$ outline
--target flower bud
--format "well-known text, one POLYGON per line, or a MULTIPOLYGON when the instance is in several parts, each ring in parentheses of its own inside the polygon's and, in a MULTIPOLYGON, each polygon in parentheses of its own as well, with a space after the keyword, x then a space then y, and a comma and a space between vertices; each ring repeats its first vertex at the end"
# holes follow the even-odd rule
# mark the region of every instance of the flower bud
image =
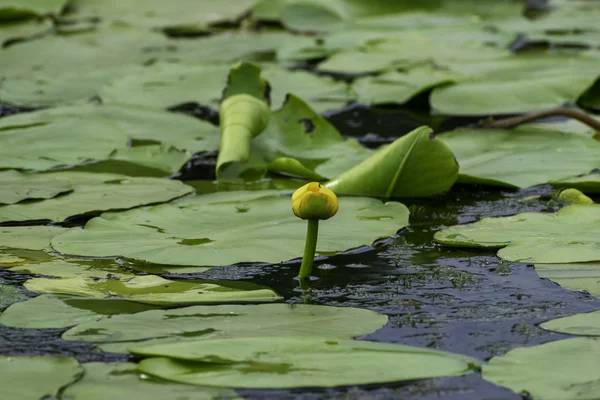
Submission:
POLYGON ((301 219, 316 220, 324 220, 328 219, 336 214, 338 210, 338 201, 334 192, 317 182, 311 182, 301 187, 294 192, 291 199, 292 203, 292 209, 295 215, 301 219))

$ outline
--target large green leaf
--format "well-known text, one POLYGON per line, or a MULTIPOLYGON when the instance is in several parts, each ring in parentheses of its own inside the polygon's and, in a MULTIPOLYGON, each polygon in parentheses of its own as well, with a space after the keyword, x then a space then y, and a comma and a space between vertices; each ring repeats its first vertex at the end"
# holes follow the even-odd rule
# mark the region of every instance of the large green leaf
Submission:
POLYGON ((46 177, 38 175, 27 175, 11 169, 6 171, 0 171, 0 185, 2 188, 0 195, 0 204, 15 204, 27 199, 47 199, 55 197, 59 194, 69 192, 73 190, 73 186, 68 182, 57 180, 48 180, 46 177))
POLYGON ((103 299, 123 299, 137 302, 163 306, 179 306, 199 304, 248 303, 270 302, 280 300, 282 298, 271 290, 257 285, 250 284, 229 286, 208 281, 199 282, 189 281, 173 281, 153 275, 133 276, 117 278, 113 276, 104 279, 80 277, 54 279, 42 278, 34 278, 27 281, 23 284, 28 290, 44 293, 67 294, 103 299))
POLYGON ((11 248, 31 250, 42 250, 49 247, 51 238, 68 230, 65 228, 50 226, 31 226, 9 227, 2 226, 0 229, 0 248, 11 248))
POLYGON ((7 22, 0 23, 0 45, 3 45, 10 41, 28 38, 35 35, 50 31, 53 26, 49 20, 45 19, 40 21, 36 20, 32 20, 7 22))
MULTIPOLYGON (((131 74, 121 79, 116 79, 101 89, 100 96, 107 102, 114 102, 163 108, 194 101, 207 106, 217 106, 221 99, 221 93, 226 84, 227 77, 231 64, 193 64, 157 63, 136 74, 131 74)), ((273 106, 277 107, 282 103, 287 93, 293 93, 303 98, 313 107, 320 112, 339 108, 344 105, 351 99, 347 84, 336 81, 329 77, 318 76, 305 71, 289 71, 276 66, 267 66, 262 69, 262 75, 270 84, 272 88, 271 97, 273 106)))
POLYGON ((578 291, 585 291, 596 297, 600 297, 600 262, 581 262, 577 263, 557 264, 535 264, 536 271, 540 277, 549 279, 567 289, 578 291))
POLYGON ((477 369, 478 361, 469 357, 438 351, 401 345, 322 338, 316 337, 261 337, 212 340, 129 348, 132 354, 153 357, 142 360, 137 368, 142 372, 165 379, 191 384, 224 387, 259 388, 324 387, 367 384, 419 379, 441 376, 455 376, 469 373, 477 369))
POLYGON ((74 358, 63 356, 0 356, 0 367, 3 376, 0 382, 0 392, 4 398, 14 400, 23 400, 47 398, 57 396, 61 388, 78 379, 84 371, 74 358))
POLYGON ((482 369, 482 377, 486 380, 498 385, 507 387, 516 393, 527 392, 529 396, 537 400, 590 400, 596 398, 600 390, 600 382, 597 377, 600 370, 600 338, 572 338, 574 339, 561 340, 527 348, 519 348, 511 350, 504 356, 492 358, 489 363, 484 365, 482 369))
POLYGON ((343 173, 326 185, 337 194, 364 195, 394 197, 424 197, 443 193, 449 190, 455 182, 458 175, 458 166, 453 154, 443 142, 433 136, 431 128, 421 127, 402 137, 391 144, 383 148, 361 163, 343 173))
POLYGON ((49 14, 59 14, 68 1, 69 0, 30 0, 23 2, 16 0, 0 0, 0 21, 24 18, 29 18, 33 16, 37 16, 49 14))
POLYGON ((585 193, 591 193, 595 194, 600 193, 600 176, 599 172, 594 174, 591 174, 552 181, 547 182, 555 187, 562 188, 574 188, 579 190, 585 193))
POLYGON ((187 153, 177 152, 173 148, 192 153, 204 151, 213 151, 218 148, 219 132, 217 127, 187 116, 148 108, 123 105, 106 106, 82 105, 83 106, 62 107, 11 116, 0 120, 0 168, 16 168, 41 170, 99 160, 124 160, 144 167, 163 169, 163 175, 173 174, 191 156, 187 153))
POLYGON ((589 313, 583 313, 556 319, 542 323, 540 326, 545 329, 561 333, 573 335, 600 336, 600 311, 597 311, 589 313))
POLYGON ((208 388, 201 388, 194 386, 163 382, 142 377, 136 369, 137 365, 132 363, 105 363, 93 362, 82 364, 85 371, 83 378, 68 387, 63 393, 63 397, 74 400, 103 400, 107 399, 116 400, 129 400, 133 398, 142 398, 146 400, 163 400, 167 399, 188 400, 225 400, 239 399, 235 392, 222 389, 208 388))
POLYGON ((67 295, 52 295, 46 294, 24 301, 13 304, 0 314, 0 323, 7 326, 18 328, 32 328, 36 329, 55 328, 64 328, 76 325, 99 320, 104 316, 117 314, 122 315, 144 311, 154 308, 148 305, 116 299, 106 300, 90 299, 67 295))
POLYGON ((127 209, 142 205, 166 202, 193 192, 193 188, 179 181, 155 178, 138 178, 112 174, 99 174, 80 172, 58 172, 46 174, 46 178, 75 183, 73 192, 55 198, 16 204, 0 206, 0 222, 15 221, 46 220, 61 222, 70 217, 98 213, 102 211, 127 209), (82 180, 87 180, 87 183, 78 183, 82 180))
POLYGON ((438 113, 453 115, 481 115, 518 113, 538 111, 561 106, 568 102, 575 102, 594 82, 599 77, 598 66, 600 58, 592 56, 583 56, 575 57, 569 54, 559 55, 519 56, 492 61, 461 63, 452 65, 452 70, 470 76, 471 80, 464 80, 455 85, 434 88, 430 100, 432 106, 438 113))
POLYGON ((532 213, 523 213, 509 217, 487 218, 472 224, 460 225, 441 230, 434 235, 434 240, 444 245, 451 246, 481 248, 501 248, 497 256, 509 261, 520 262, 557 264, 600 260, 600 238, 597 227, 600 220, 600 205, 571 205, 563 208, 554 214, 532 213))
POLYGON ((116 315, 76 326, 63 334, 64 340, 81 340, 89 342, 103 343, 100 347, 106 351, 125 352, 127 348, 145 341, 149 344, 208 339, 268 336, 316 336, 340 339, 348 339, 373 332, 383 326, 387 321, 387 317, 368 310, 344 307, 331 307, 312 305, 264 304, 266 305, 233 305, 195 306, 171 310, 152 310, 130 315, 116 315))
MULTIPOLYGON (((234 192, 227 202, 227 194, 223 194, 219 202, 209 203, 210 196, 199 196, 196 205, 191 200, 185 206, 163 205, 144 210, 140 209, 115 215, 109 219, 98 217, 88 222, 84 229, 74 228, 53 240, 52 244, 54 249, 64 254, 100 257, 122 257, 159 264, 208 266, 227 265, 244 262, 260 262, 277 263, 301 256, 304 245, 305 222, 292 215, 290 197, 268 195, 257 199, 256 193, 248 192, 250 197, 246 201, 234 192)), ((366 198, 341 198, 337 216, 322 224, 317 249, 317 254, 332 255, 348 249, 370 244, 378 238, 392 236, 400 229, 408 224, 408 210, 403 204, 394 202, 383 203, 377 200, 366 198)))
POLYGON ((459 182, 512 187, 527 187, 567 178, 589 172, 595 168, 600 168, 600 142, 584 136, 548 130, 530 129, 524 127, 516 130, 472 129, 460 129, 438 136, 455 155, 460 167, 459 182))

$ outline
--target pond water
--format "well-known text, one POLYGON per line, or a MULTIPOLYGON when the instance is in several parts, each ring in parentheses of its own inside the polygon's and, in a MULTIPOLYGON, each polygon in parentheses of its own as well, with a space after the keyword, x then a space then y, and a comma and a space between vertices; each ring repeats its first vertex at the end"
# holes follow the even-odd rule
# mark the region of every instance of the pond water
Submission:
MULTIPOLYGON (((441 247, 433 243, 433 234, 443 227, 471 222, 490 216, 505 216, 527 211, 552 212, 559 208, 549 200, 552 187, 542 186, 521 190, 502 190, 483 187, 456 185, 448 195, 417 201, 403 201, 411 209, 411 224, 393 239, 379 243, 373 248, 361 248, 330 258, 319 258, 316 264, 318 279, 312 281, 309 299, 304 296, 294 277, 299 267, 298 260, 277 266, 259 267, 250 265, 216 268, 202 274, 168 274, 162 276, 173 279, 235 279, 270 286, 290 303, 311 302, 315 304, 364 308, 388 315, 390 319, 385 327, 360 339, 392 343, 398 343, 449 351, 487 360, 517 347, 530 346, 561 339, 567 336, 543 330, 537 324, 555 318, 600 309, 600 301, 587 294, 570 291, 538 276, 532 265, 503 262, 491 251, 478 251, 441 247)), ((478 372, 463 377, 436 379, 392 385, 317 391, 244 390, 237 393, 249 399, 462 399, 520 399, 518 395, 483 380, 478 372)), ((66 329, 16 329, 0 325, 0 355, 38 355, 61 354, 74 356, 80 362, 100 361, 105 362, 126 361, 128 356, 95 351, 89 343, 64 341, 59 337, 66 329)), ((373 146, 423 123, 402 112, 375 113, 363 108, 351 108, 343 113, 331 116, 331 120, 348 136, 362 135, 365 142, 373 146)), ((0 269, 0 283, 18 287, 31 276, 0 269)), ((182 176, 210 179, 210 158, 205 158, 193 169, 182 176)), ((35 295, 22 289, 27 296, 35 295)))

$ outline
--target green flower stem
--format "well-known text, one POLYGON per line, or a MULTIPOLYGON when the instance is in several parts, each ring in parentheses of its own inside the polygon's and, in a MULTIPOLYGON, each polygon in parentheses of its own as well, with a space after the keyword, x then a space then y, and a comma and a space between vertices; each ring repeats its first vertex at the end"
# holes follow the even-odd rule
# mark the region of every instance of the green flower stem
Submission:
POLYGON ((313 265, 316 248, 318 233, 319 219, 309 219, 308 222, 306 239, 304 253, 301 266, 298 278, 302 279, 306 279, 311 274, 313 265))

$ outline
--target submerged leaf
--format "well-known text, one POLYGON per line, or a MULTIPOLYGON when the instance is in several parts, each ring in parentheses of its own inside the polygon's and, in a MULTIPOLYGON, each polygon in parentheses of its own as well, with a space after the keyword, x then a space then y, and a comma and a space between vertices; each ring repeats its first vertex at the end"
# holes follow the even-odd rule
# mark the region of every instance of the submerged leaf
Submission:
POLYGON ((571 205, 563 208, 555 214, 547 214, 527 212, 508 217, 486 218, 472 224, 460 225, 441 230, 434 235, 434 241, 449 246, 481 248, 500 248, 498 256, 509 261, 518 262, 557 264, 600 260, 600 235, 598 235, 598 225, 600 221, 600 205, 571 205))
MULTIPOLYGON (((276 263, 302 256, 305 231, 304 223, 291 213, 289 197, 268 195, 248 191, 246 199, 238 193, 228 193, 219 193, 217 201, 210 203, 211 196, 199 196, 180 205, 165 205, 121 213, 109 218, 97 217, 88 222, 84 229, 74 228, 52 241, 53 249, 65 254, 98 257, 121 257, 159 264, 198 266, 210 266, 227 265, 244 262, 261 262, 276 263)), ((322 224, 317 250, 318 254, 333 255, 348 249, 370 244, 378 238, 393 236, 397 231, 408 224, 408 210, 403 204, 394 202, 383 203, 378 200, 367 198, 341 198, 337 217, 322 224)))
POLYGON ((141 361, 138 368, 142 372, 165 379, 191 384, 224 387, 258 388, 329 387, 401 381, 444 376, 456 376, 469 373, 476 369, 477 360, 456 354, 408 346, 360 341, 340 340, 336 338, 321 338, 317 337, 261 337, 211 340, 157 345, 143 347, 135 346, 129 349, 133 354, 149 357, 141 361))
POLYGON ((313 305, 264 304, 266 305, 234 305, 196 306, 164 311, 160 310, 147 311, 131 315, 117 315, 77 326, 62 334, 65 340, 81 340, 89 342, 103 343, 100 347, 106 351, 119 352, 126 352, 128 347, 148 344, 223 338, 271 336, 277 337, 288 336, 316 336, 340 339, 348 339, 370 333, 382 327, 388 320, 387 316, 366 310, 347 307, 332 307, 313 305))

